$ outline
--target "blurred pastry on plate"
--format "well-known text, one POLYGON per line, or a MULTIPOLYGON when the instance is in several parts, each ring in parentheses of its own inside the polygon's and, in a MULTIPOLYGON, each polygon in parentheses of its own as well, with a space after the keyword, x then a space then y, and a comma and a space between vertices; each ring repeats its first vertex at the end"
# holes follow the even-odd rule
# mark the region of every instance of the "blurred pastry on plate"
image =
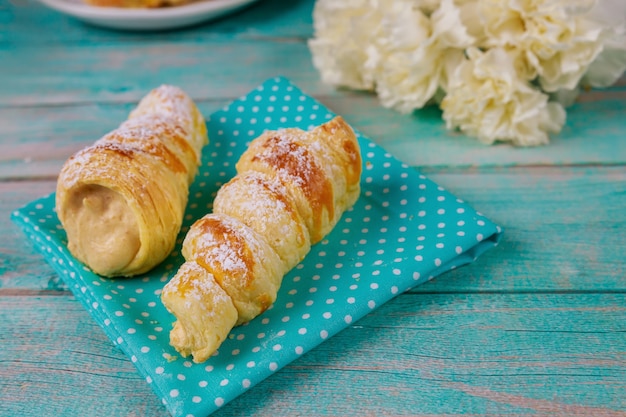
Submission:
POLYGON ((195 0, 83 0, 88 4, 93 6, 123 8, 158 8, 175 6, 179 6, 193 2, 195 0))

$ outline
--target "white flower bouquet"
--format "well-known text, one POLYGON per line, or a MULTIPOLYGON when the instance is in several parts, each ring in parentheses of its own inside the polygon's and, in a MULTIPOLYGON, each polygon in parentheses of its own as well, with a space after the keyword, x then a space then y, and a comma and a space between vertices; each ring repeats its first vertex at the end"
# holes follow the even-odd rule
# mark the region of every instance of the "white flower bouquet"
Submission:
POLYGON ((336 86, 376 92, 383 106, 407 113, 431 104, 440 105, 447 128, 459 130, 488 144, 503 140, 519 146, 532 146, 549 143, 549 133, 559 133, 565 121, 565 107, 572 104, 581 88, 606 87, 616 82, 626 68, 626 0, 317 0, 314 10, 314 36, 309 42, 314 65, 320 73, 323 81, 336 86))

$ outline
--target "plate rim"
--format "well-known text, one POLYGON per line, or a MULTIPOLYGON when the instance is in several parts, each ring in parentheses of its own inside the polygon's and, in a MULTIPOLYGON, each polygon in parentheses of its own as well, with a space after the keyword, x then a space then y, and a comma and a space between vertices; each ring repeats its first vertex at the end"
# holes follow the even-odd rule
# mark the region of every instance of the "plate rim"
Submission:
POLYGON ((42 4, 57 11, 76 18, 109 27, 135 29, 152 29, 182 26, 193 22, 198 22, 215 18, 258 1, 259 0, 197 0, 191 3, 177 6, 158 8, 129 8, 94 6, 75 0, 37 0, 42 4))

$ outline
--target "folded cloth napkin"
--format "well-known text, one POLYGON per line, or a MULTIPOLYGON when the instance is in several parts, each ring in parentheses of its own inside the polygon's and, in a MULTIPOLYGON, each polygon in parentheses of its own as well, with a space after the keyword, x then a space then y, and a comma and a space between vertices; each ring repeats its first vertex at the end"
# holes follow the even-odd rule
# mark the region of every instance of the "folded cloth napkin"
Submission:
POLYGON ((211 143, 204 149, 200 171, 190 191, 190 200, 177 248, 158 268, 142 276, 129 279, 107 279, 94 274, 72 257, 66 247, 66 237, 54 212, 54 195, 48 195, 13 212, 12 218, 33 242, 112 341, 130 358, 173 416, 206 416, 344 328, 399 294, 444 272, 475 260, 481 253, 497 244, 502 230, 470 206, 358 133, 363 159, 362 194, 356 205, 348 211, 327 238, 313 247, 305 260, 285 277, 276 302, 269 310, 249 323, 235 328, 216 354, 203 364, 193 364, 189 358, 182 358, 169 344, 169 334, 174 318, 162 305, 159 298, 162 287, 174 274, 182 261, 179 249, 185 232, 192 222, 210 211, 212 199, 219 186, 235 175, 235 164, 247 143, 267 129, 290 127, 310 128, 334 118, 334 114, 283 77, 269 80, 210 116, 207 121, 211 143))

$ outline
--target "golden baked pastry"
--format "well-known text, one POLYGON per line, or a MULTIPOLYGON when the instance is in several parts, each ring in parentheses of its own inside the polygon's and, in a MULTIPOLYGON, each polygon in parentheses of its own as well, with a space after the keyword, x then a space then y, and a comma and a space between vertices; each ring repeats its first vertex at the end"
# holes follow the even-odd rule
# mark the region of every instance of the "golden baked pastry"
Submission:
POLYGON ((220 188, 214 201, 213 212, 193 223, 184 240, 182 252, 186 261, 162 291, 161 298, 165 306, 177 319, 170 334, 170 343, 185 357, 191 354, 195 362, 203 362, 216 351, 234 326, 247 322, 265 311, 275 300, 284 275, 305 257, 312 245, 320 241, 335 225, 344 212, 356 202, 360 192, 361 156, 356 136, 348 124, 339 116, 309 132, 298 129, 287 129, 266 132, 252 142, 236 164, 237 175, 220 188))
POLYGON ((195 0, 85 0, 86 3, 93 6, 106 7, 129 8, 156 8, 174 6, 178 6, 190 3, 195 0))
POLYGON ((202 148, 208 141, 205 121, 190 97, 178 87, 163 85, 147 94, 118 128, 107 134, 90 146, 79 151, 68 159, 62 168, 57 182, 56 205, 57 214, 67 234, 68 246, 71 253, 95 272, 104 276, 131 276, 146 272, 161 262, 173 249, 182 221, 188 198, 189 187, 197 172, 202 148))

